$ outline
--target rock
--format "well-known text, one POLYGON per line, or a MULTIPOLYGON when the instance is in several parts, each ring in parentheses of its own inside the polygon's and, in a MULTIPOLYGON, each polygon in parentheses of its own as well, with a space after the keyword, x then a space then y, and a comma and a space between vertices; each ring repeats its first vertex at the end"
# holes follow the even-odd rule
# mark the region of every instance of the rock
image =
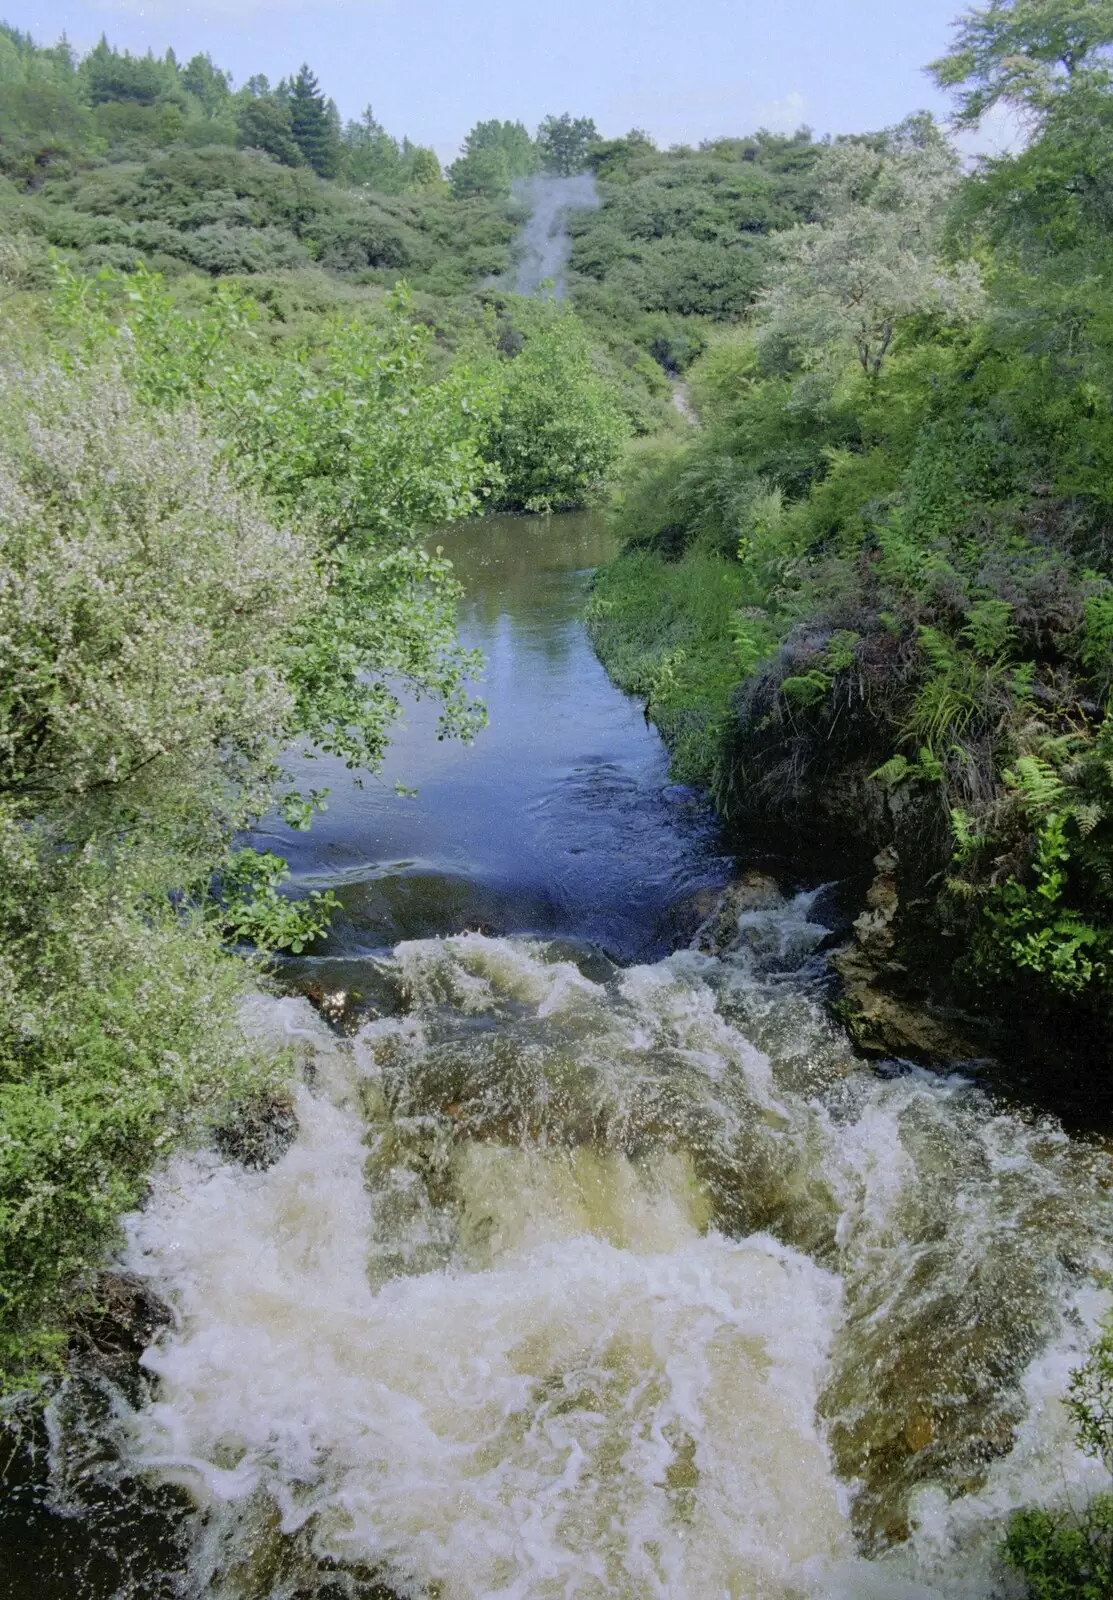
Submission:
POLYGON ((298 1122, 291 1091, 284 1087, 253 1096, 238 1105, 227 1123, 215 1131, 215 1142, 221 1153, 251 1169, 264 1171, 283 1157, 297 1136, 298 1122))
POLYGON ((933 1012, 925 1002, 901 995, 906 968, 899 958, 900 912, 899 859, 895 850, 886 847, 873 860, 875 874, 866 897, 866 908, 853 923, 854 940, 832 954, 829 963, 841 981, 842 993, 832 1008, 859 1051, 878 1056, 910 1058, 935 1064, 978 1059, 985 1055, 959 1025, 933 1012))
POLYGON ((900 909, 900 898, 897 878, 898 858, 894 849, 885 849, 874 858, 875 875, 867 895, 867 907, 853 923, 856 943, 868 960, 880 967, 890 963, 896 942, 896 923, 900 909))
POLYGON ((929 1011, 924 1004, 905 1000, 883 985, 876 970, 862 961, 852 945, 832 955, 830 963, 842 981, 843 991, 832 1007, 833 1013, 844 1026, 855 1046, 866 1055, 911 1059, 932 1064, 947 1064, 984 1058, 984 1052, 959 1027, 929 1011))
POLYGON ((784 904, 784 897, 775 879, 766 873, 748 869, 719 893, 714 906, 699 928, 692 942, 692 948, 714 954, 721 954, 734 948, 740 940, 739 918, 753 911, 775 910, 784 904))
POLYGON ((118 1380, 133 1373, 142 1354, 154 1341, 162 1329, 173 1322, 173 1311, 153 1291, 145 1280, 124 1272, 104 1272, 98 1279, 88 1303, 76 1313, 71 1338, 70 1355, 105 1376, 118 1380))
POLYGON ((339 988, 327 989, 321 985, 311 983, 304 986, 301 991, 322 1017, 340 1033, 353 1033, 368 1011, 361 991, 339 988))

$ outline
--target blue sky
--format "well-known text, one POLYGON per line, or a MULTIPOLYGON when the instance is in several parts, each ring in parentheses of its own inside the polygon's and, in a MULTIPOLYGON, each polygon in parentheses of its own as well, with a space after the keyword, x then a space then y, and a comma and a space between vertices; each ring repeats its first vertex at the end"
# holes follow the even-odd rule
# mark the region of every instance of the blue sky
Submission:
POLYGON ((642 126, 664 144, 749 132, 760 125, 788 131, 805 121, 821 134, 882 127, 923 106, 944 113, 947 103, 922 74, 923 64, 946 48, 959 0, 554 0, 238 0, 0 0, 0 16, 48 43, 64 31, 78 47, 88 47, 105 30, 112 41, 133 51, 175 49, 180 59, 205 49, 240 82, 256 71, 278 79, 307 59, 345 116, 357 116, 368 102, 392 133, 406 133, 451 159, 467 129, 481 117, 519 118, 532 128, 549 111, 591 115, 605 134, 642 126))

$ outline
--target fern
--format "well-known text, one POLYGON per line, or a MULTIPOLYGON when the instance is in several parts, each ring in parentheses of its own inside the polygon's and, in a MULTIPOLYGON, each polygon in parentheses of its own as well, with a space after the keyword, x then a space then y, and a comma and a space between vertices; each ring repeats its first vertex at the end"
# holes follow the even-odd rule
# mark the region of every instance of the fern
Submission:
POLYGON ((831 685, 831 679, 827 674, 816 669, 811 669, 807 674, 787 677, 781 682, 781 691, 785 698, 801 708, 807 708, 817 703, 825 697, 831 685))
POLYGON ((903 754, 896 754, 869 775, 871 780, 879 782, 882 786, 888 789, 894 788, 911 775, 915 769, 903 754))
POLYGON ((1015 641, 1017 634, 1013 621, 1015 607, 1010 602, 995 598, 980 600, 972 606, 968 614, 969 619, 962 635, 969 640, 976 653, 984 658, 994 661, 998 660, 1015 641))
POLYGON ((1069 810, 1077 825, 1080 833, 1084 839, 1088 838, 1105 818, 1104 808, 1096 802, 1075 802, 1069 810))
POLYGON ((966 861, 984 845, 987 837, 984 831, 979 830, 970 814, 961 808, 952 808, 949 818, 956 848, 955 855, 958 862, 966 861))
POLYGON ((1045 815, 1062 803, 1066 790, 1060 774, 1048 761, 1037 755, 1029 754, 1020 757, 1013 768, 1002 772, 1002 781, 1016 793, 1025 809, 1036 816, 1045 815))

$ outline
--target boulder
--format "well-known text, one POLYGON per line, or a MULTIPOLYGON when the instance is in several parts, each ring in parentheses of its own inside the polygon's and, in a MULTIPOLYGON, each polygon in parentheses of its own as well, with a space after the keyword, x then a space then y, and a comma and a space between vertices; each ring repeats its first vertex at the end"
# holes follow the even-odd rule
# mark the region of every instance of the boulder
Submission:
POLYGON ((786 902, 775 878, 752 868, 730 882, 718 895, 713 907, 699 928, 692 942, 692 948, 712 954, 722 954, 736 947, 740 939, 739 919, 745 914, 756 911, 775 910, 786 902))

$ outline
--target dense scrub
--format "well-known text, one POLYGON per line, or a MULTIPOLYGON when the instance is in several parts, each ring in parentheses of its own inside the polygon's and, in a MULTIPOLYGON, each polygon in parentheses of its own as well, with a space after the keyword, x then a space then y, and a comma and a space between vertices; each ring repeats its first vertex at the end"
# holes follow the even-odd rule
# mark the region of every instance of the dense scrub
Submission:
POLYGON ((896 845, 906 917, 895 969, 939 973, 957 957, 956 986, 980 1005, 1009 1005, 1019 994, 1027 1017, 1070 1019, 1101 1053, 1113 1012, 1113 729, 1109 714, 1113 633, 1110 328, 1101 286, 1109 269, 1109 152, 1113 147, 1113 90, 1098 56, 1084 69, 1022 79, 1038 132, 1025 151, 962 177, 941 136, 922 118, 873 140, 842 141, 822 154, 818 219, 771 240, 767 281, 748 329, 718 340, 693 370, 692 387, 705 427, 689 445, 635 457, 618 513, 629 551, 598 583, 591 621, 602 652, 626 686, 646 695, 685 776, 709 782, 724 810, 739 818, 764 815, 870 846, 896 845))
POLYGON ((48 178, 28 195, 9 186, 4 209, 10 226, 74 254, 81 264, 132 269, 139 260, 171 274, 195 270, 213 275, 252 274, 312 265, 360 283, 393 282, 401 275, 437 294, 452 294, 506 268, 516 221, 509 207, 480 199, 461 202, 436 193, 425 197, 377 195, 325 182, 306 167, 286 167, 265 154, 211 146, 151 152, 144 160, 95 167, 71 176, 48 178))
POLYGON ((598 143, 588 152, 587 163, 599 181, 604 203, 599 211, 581 213, 572 223, 577 304, 623 321, 633 313, 661 313, 731 321, 748 310, 764 277, 764 242, 773 231, 809 219, 816 201, 815 166, 821 149, 806 131, 789 138, 762 133, 751 139, 721 139, 695 149, 658 150, 644 134, 598 143))
POLYGON ((441 701, 443 732, 469 733, 480 714, 465 685, 472 663, 454 644, 452 574, 420 541, 420 525, 473 510, 488 469, 481 450, 495 397, 485 376, 463 367, 438 374, 427 360, 431 336, 397 304, 374 323, 332 324, 311 352, 253 346, 249 305, 226 294, 193 319, 181 314, 156 278, 85 280, 64 273, 45 312, 46 337, 9 322, 0 367, 0 628, 5 689, 0 712, 0 1245, 0 1376, 6 1386, 38 1371, 58 1347, 63 1318, 87 1291, 119 1213, 138 1199, 152 1161, 171 1141, 224 1115, 230 1102, 282 1065, 254 1060, 236 1016, 252 970, 222 947, 226 935, 297 944, 320 925, 320 902, 296 907, 274 895, 275 864, 226 854, 234 831, 274 803, 303 823, 324 797, 292 793, 282 774, 282 750, 308 740, 366 771, 380 761, 404 684, 441 701))
POLYGON ((375 772, 388 745, 403 690, 440 703, 440 735, 470 737, 484 717, 468 686, 477 663, 456 644, 452 569, 426 545, 427 529, 497 503, 538 507, 579 501, 599 487, 626 431, 575 315, 552 304, 519 306, 510 348, 481 306, 447 351, 402 290, 341 315, 334 306, 276 337, 277 312, 227 281, 184 297, 146 268, 90 276, 53 262, 46 293, 16 247, 0 265, 9 280, 0 354, 0 938, 0 1385, 32 1377, 58 1353, 67 1315, 90 1289, 120 1213, 138 1200, 154 1159, 174 1141, 210 1128, 283 1066, 256 1059, 239 1023, 242 1001, 259 976, 228 945, 302 949, 327 923, 332 896, 286 897, 280 858, 231 848, 235 834, 271 807, 305 827, 326 796, 290 789, 283 752, 305 746, 338 755, 356 772, 375 772))
MULTIPOLYGON (((595 334, 614 355, 619 369, 645 375, 645 385, 654 392, 653 367, 673 376, 683 373, 704 349, 714 328, 739 320, 750 309, 766 275, 769 239, 779 230, 810 218, 816 201, 815 166, 822 149, 805 129, 790 138, 763 133, 748 139, 719 139, 700 146, 660 150, 636 129, 621 139, 597 140, 585 153, 585 165, 595 174, 601 207, 573 214, 569 223, 573 239, 569 289, 575 306, 595 334)), ((645 410, 646 432, 661 427, 662 416, 645 410)))
POLYGON ((764 279, 769 240, 777 231, 813 215, 819 147, 805 130, 787 139, 766 133, 661 152, 636 129, 620 139, 601 139, 590 117, 549 116, 533 135, 520 123, 493 119, 475 124, 445 176, 432 152, 388 134, 370 109, 346 124, 306 66, 274 87, 257 75, 239 87, 208 57, 134 57, 104 42, 80 60, 65 42, 44 49, 16 30, 0 24, 0 224, 92 272, 105 265, 130 272, 139 262, 172 278, 197 274, 264 278, 276 304, 301 293, 357 295, 404 279, 423 296, 422 309, 450 343, 479 295, 496 296, 512 264, 514 234, 524 215, 514 185, 536 171, 595 174, 603 205, 572 217, 575 235, 570 287, 574 305, 593 335, 597 362, 635 432, 650 433, 676 422, 668 382, 706 346, 708 328, 743 316, 764 279))

